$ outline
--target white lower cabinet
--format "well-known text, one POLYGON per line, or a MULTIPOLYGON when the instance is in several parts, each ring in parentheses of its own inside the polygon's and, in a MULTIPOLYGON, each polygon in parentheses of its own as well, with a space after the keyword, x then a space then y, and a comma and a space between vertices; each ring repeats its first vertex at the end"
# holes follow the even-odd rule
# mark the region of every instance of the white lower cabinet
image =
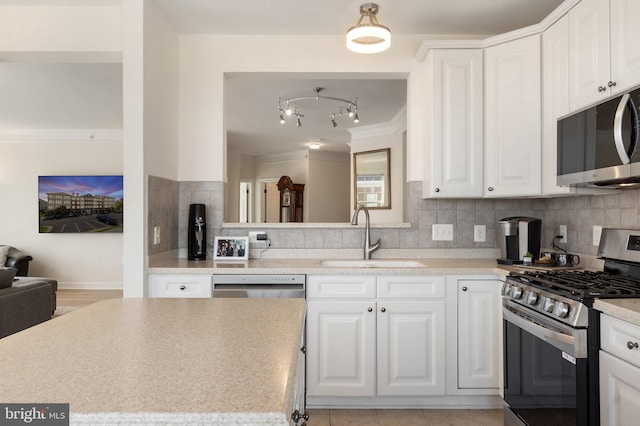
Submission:
POLYGON ((470 280, 462 279, 457 281, 458 293, 458 327, 458 389, 493 389, 498 390, 500 383, 501 360, 502 356, 501 333, 501 302, 500 293, 502 282, 495 280, 470 280))
POLYGON ((309 301, 307 309, 307 395, 336 396, 374 396, 375 386, 375 314, 375 301, 309 301))
POLYGON ((377 324, 377 394, 398 396, 417 395, 444 395, 445 386, 444 373, 445 346, 444 332, 445 300, 433 301, 402 301, 378 300, 377 324))
POLYGON ((185 274, 149 274, 149 297, 156 298, 208 298, 212 297, 212 275, 185 274))
POLYGON ((307 339, 307 396, 346 397, 444 395, 445 386, 444 375, 445 350, 444 337, 445 324, 444 277, 438 276, 365 276, 359 277, 361 286, 354 282, 355 276, 312 276, 308 278, 307 339), (331 282, 339 283, 349 279, 349 285, 362 290, 362 298, 354 301, 352 292, 348 292, 349 300, 344 299, 345 290, 340 284, 336 285, 337 292, 319 291, 320 286, 327 288, 331 282), (438 297, 442 300, 428 300, 438 297))
POLYGON ((605 315, 601 315, 601 342, 599 380, 600 378, 600 425, 605 426, 638 424, 638 419, 640 415, 640 349, 638 345, 640 341, 640 327, 636 325, 605 315))

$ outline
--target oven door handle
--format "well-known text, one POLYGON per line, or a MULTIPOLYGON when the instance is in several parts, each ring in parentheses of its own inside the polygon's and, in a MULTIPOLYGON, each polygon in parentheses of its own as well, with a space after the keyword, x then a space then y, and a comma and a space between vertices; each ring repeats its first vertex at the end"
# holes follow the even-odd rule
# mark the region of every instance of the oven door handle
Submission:
POLYGON ((576 358, 587 358, 586 345, 582 348, 583 345, 576 345, 576 340, 575 336, 566 334, 547 328, 540 324, 535 323, 526 319, 503 307, 503 318, 520 328, 543 340, 560 350, 576 358))

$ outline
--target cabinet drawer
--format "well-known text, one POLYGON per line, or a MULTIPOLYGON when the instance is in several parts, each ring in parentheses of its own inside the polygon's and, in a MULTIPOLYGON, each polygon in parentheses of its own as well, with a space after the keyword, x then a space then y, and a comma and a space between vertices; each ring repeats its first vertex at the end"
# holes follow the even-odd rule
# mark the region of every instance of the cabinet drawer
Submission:
POLYGON ((354 275, 334 276, 307 276, 307 298, 310 299, 318 298, 322 299, 335 298, 345 299, 368 298, 375 298, 376 294, 376 277, 372 275, 358 276, 354 275))
POLYGON ((620 358, 636 366, 640 367, 640 326, 605 315, 601 315, 601 346, 603 350, 620 358))
POLYGON ((408 276, 378 276, 377 283, 377 290, 378 298, 391 299, 412 299, 416 298, 429 299, 445 299, 445 276, 408 276))
POLYGON ((205 298, 212 297, 212 279, 210 275, 171 275, 157 274, 151 276, 149 282, 150 285, 149 292, 150 297, 167 298, 205 298))

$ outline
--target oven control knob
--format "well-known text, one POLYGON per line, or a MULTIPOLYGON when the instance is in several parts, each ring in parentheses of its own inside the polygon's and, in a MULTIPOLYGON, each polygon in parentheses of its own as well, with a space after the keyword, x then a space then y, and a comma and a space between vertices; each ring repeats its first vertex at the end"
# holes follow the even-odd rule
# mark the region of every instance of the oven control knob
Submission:
POLYGON ((526 301, 528 305, 534 306, 538 303, 539 297, 537 293, 532 291, 528 292, 526 297, 526 301))
POLYGON ((517 286, 513 286, 511 290, 511 297, 514 299, 521 299, 523 295, 523 293, 522 288, 521 288, 517 286))
POLYGON ((552 312, 555 304, 555 299, 551 298, 547 298, 544 300, 543 309, 544 311, 550 313, 552 312))
POLYGON ((555 310, 555 314, 560 317, 563 318, 569 317, 568 316, 570 312, 570 308, 569 304, 562 302, 561 302, 556 305, 555 310))

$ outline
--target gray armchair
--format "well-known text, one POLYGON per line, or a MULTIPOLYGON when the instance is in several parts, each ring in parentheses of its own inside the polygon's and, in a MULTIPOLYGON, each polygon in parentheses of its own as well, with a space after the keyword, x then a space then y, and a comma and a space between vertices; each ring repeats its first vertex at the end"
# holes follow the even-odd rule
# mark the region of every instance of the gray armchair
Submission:
POLYGON ((29 262, 34 259, 29 255, 23 252, 16 248, 10 247, 8 254, 7 261, 5 266, 9 267, 13 267, 17 269, 16 276, 27 276, 28 274, 29 262))

